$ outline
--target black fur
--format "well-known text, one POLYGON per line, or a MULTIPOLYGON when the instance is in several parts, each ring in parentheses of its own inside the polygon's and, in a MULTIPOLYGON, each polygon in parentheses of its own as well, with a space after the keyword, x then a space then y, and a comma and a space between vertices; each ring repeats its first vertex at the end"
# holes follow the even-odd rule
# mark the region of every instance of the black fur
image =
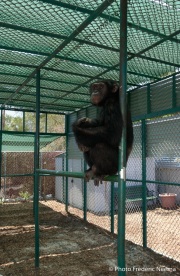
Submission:
MULTIPOLYGON (((118 159, 119 145, 122 137, 123 121, 119 101, 119 89, 117 85, 114 81, 105 80, 92 84, 90 88, 91 101, 94 105, 103 107, 98 118, 96 119, 83 118, 79 119, 72 124, 72 128, 75 136, 76 141, 80 150, 84 152, 84 157, 86 161, 90 168, 86 172, 86 180, 89 181, 89 179, 94 178, 95 180, 95 184, 99 184, 99 181, 103 180, 103 176, 107 175, 111 175, 117 173, 118 169, 118 159)), ((127 110, 127 160, 131 151, 133 142, 133 130, 130 112, 127 110)))

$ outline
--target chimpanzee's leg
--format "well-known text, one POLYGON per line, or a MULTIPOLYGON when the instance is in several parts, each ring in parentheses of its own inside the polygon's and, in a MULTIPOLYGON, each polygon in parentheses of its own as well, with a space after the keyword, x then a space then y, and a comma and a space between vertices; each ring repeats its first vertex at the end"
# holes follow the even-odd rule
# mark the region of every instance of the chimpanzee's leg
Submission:
POLYGON ((86 160, 90 166, 90 168, 86 173, 86 180, 88 181, 92 178, 96 179, 95 180, 95 184, 97 185, 97 183, 102 181, 104 176, 107 175, 111 175, 116 173, 118 169, 118 148, 113 148, 107 144, 100 143, 95 146, 96 147, 91 148, 89 152, 88 153, 88 161, 86 155, 86 160))

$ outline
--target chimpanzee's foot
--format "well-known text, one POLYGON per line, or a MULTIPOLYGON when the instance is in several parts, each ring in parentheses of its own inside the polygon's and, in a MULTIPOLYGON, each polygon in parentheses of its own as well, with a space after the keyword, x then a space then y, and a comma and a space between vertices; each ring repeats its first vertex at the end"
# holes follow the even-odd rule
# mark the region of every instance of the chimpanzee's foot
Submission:
POLYGON ((105 175, 96 175, 97 170, 95 166, 93 165, 91 169, 90 167, 87 171, 86 169, 85 175, 85 179, 87 183, 88 182, 92 179, 94 180, 94 184, 95 186, 99 186, 100 183, 101 185, 104 179, 105 175))
POLYGON ((94 178, 94 173, 92 169, 88 169, 87 171, 86 169, 85 176, 85 181, 88 182, 92 179, 94 178))
POLYGON ((99 184, 103 184, 104 178, 106 176, 103 175, 101 176, 95 176, 94 179, 94 184, 95 186, 99 186, 99 184))

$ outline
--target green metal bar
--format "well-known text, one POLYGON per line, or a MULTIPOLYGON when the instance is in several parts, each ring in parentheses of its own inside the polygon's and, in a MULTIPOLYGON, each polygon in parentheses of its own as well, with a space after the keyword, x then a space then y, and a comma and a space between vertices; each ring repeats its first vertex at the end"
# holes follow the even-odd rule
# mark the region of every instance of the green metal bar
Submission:
POLYGON ((148 84, 147 87, 147 114, 151 113, 151 95, 150 84, 148 84))
MULTIPOLYGON (((118 49, 114 48, 101 44, 100 44, 86 40, 85 40, 74 38, 73 41, 79 43, 81 45, 86 44, 90 46, 96 47, 102 49, 108 50, 114 52, 118 52, 118 49)), ((16 47, 15 46, 14 51, 30 53, 39 55, 40 56, 47 56, 51 53, 46 52, 34 51, 22 48, 18 48, 16 47)), ((45 37, 46 36, 51 37, 56 37, 62 39, 60 40, 65 40, 69 37, 67 36, 56 34, 46 33, 45 37)), ((0 49, 8 50, 13 51, 13 47, 8 46, 0 45, 0 49)), ((29 28, 22 28, 25 30, 22 32, 27 32, 25 31, 30 29, 29 28)), ((45 33, 41 31, 36 31, 39 32, 45 34, 45 33)), ((10 29, 12 29, 11 27, 10 29)))
MULTIPOLYGON (((62 182, 63 190, 63 200, 62 198, 63 202, 64 203, 65 203, 66 189, 65 177, 62 177, 62 180, 63 184, 62 182)), ((62 169, 64 172, 65 166, 65 162, 66 158, 65 160, 66 156, 64 155, 63 154, 62 165, 62 169)))
MULTIPOLYGON (((83 207, 84 211, 84 220, 87 221, 87 181, 86 183, 85 178, 83 182, 84 192, 84 203, 83 201, 84 205, 83 207)), ((87 168, 86 163, 85 165, 85 160, 84 163, 84 170, 88 169, 87 168)))
MULTIPOLYGON (((86 222, 87 218, 87 183, 84 177, 83 185, 84 189, 83 188, 84 192, 84 219, 86 222)), ((87 167, 87 165, 85 161, 85 158, 84 161, 84 171, 86 171, 87 167)), ((85 116, 88 117, 87 111, 87 107, 85 111, 85 116)))
MULTIPOLYGON (((63 106, 63 108, 71 108, 75 109, 83 107, 82 106, 81 102, 75 106, 74 104, 73 106, 73 102, 72 105, 63 104, 63 103, 62 101, 59 105, 57 102, 57 100, 61 99, 63 102, 63 97, 59 98, 59 99, 57 98, 51 103, 42 102, 41 107, 46 106, 46 107, 51 106, 52 108, 52 105, 55 109, 55 107, 59 107, 63 106)), ((89 104, 87 101, 87 105, 89 104)), ((69 101, 71 102, 73 101, 69 101)))
MULTIPOLYGON (((20 109, 12 107, 9 107, 5 109, 8 110, 19 111, 32 112, 36 112, 34 110, 24 109, 25 108, 21 109, 20 109)), ((57 112, 55 111, 53 112, 47 112, 49 113, 47 114, 52 114, 65 115, 65 114, 61 112, 57 112)), ((41 113, 47 113, 46 111, 41 111, 41 113)), ((0 110, 5 108, 0 107, 0 110)))
POLYGON ((23 111, 23 132, 25 132, 25 111, 23 111))
MULTIPOLYGON (((46 77, 41 77, 41 80, 44 80, 50 82, 60 83, 73 85, 77 85, 76 81, 75 83, 71 81, 63 81, 58 79, 54 79, 46 77)), ((71 75, 86 77, 92 77, 89 75, 85 75, 71 72, 61 70, 55 71, 63 74, 67 74, 73 76, 71 75), (64 73, 65 72, 67 73, 64 73)), ((23 78, 27 78, 28 76, 26 75, 7 73, 0 72, 0 75, 19 77, 23 78)), ((36 88, 35 87, 34 85, 27 85, 27 87, 32 87, 36 88)), ((18 85, 21 83, 10 83, 14 85, 18 85)), ((32 79, 35 79, 35 76, 33 76, 32 79)), ((138 75, 140 74, 138 73, 134 73, 138 75)), ((24 95, 26 93, 20 93, 24 95)), ((43 69, 45 69, 44 67, 43 69)), ((142 75, 141 73, 140 75, 142 75)), ((3 83, 2 81, 1 83, 3 83)), ((47 87, 46 89, 48 89, 47 87)))
POLYGON ((0 61, 0 64, 3 65, 11 65, 21 67, 33 68, 33 69, 37 67, 38 66, 33 65, 17 63, 16 61, 16 63, 14 62, 0 61))
MULTIPOLYGON (((57 72, 64 74, 72 75, 76 76, 85 77, 93 77, 90 75, 78 73, 71 71, 73 72, 63 70, 59 70, 51 68, 48 68, 44 67, 43 70, 57 72)), ((160 77, 144 74, 139 72, 127 71, 128 74, 131 74, 144 77, 149 78, 160 80, 162 78, 158 78, 160 77)), ((11 73, 0 72, 0 75, 14 76, 17 77, 28 77, 28 75, 21 74, 17 74, 11 73)), ((49 79, 45 78, 42 77, 41 80, 45 80, 58 82, 63 83, 67 83, 74 84, 71 82, 65 82, 58 80, 56 80, 48 78, 49 79)), ((17 48, 12 48, 13 51, 17 51, 19 52, 20 50, 16 49, 17 48)), ((37 54, 40 52, 30 52, 33 54, 37 54)), ((26 52, 26 50, 24 49, 22 50, 21 48, 21 53, 22 52, 26 52)), ((103 68, 107 68, 110 66, 103 66, 103 68)), ((118 69, 115 69, 115 71, 118 71, 118 69)), ((31 78, 34 79, 35 77, 31 78)), ((48 56, 48 55, 49 54, 45 55, 48 56)), ((59 56, 55 57, 58 58, 58 57, 59 56)), ((0 47, 1 49, 1 45, 0 47)), ((102 69, 102 66, 101 67, 102 69)))
MULTIPOLYGON (((72 93, 75 90, 71 91, 60 89, 60 90, 50 87, 52 88, 48 88, 44 86, 41 86, 41 89, 49 91, 49 90, 57 92, 57 94, 60 93, 66 93, 62 96, 57 98, 54 96, 47 96, 43 95, 40 97, 47 99, 62 99, 66 96, 72 93)), ((32 88, 35 89, 35 86, 33 85, 26 85, 27 89, 26 88, 26 93, 20 92, 19 93, 20 97, 22 95, 28 96, 27 95, 28 88, 32 88)), ((81 85, 77 83, 70 83, 69 84, 73 85, 77 85, 79 86, 74 89, 78 90, 81 87, 89 88, 89 86, 81 85)), ((20 84, 17 83, 1 82, 0 83, 1 84, 9 85, 13 86, 12 85, 16 86, 20 84)), ((86 100, 79 100, 73 99, 74 102, 83 103, 89 102, 86 100)), ((79 95, 87 97, 87 93, 76 92, 76 95, 79 95)), ((7 94, 12 94, 12 92, 11 91, 7 91, 0 89, 0 92, 3 92, 7 94)), ((132 85, 137 87, 141 87, 141 85, 139 85, 132 83, 127 83, 128 85, 132 85)), ((97 74, 96 76, 92 77, 94 76, 88 77, 92 80, 98 78, 97 74)), ((35 95, 31 92, 30 96, 34 97, 35 95)), ((66 98, 65 100, 71 102, 72 100, 66 98)), ((61 82, 61 83, 66 84, 68 84, 62 81, 61 82)), ((17 101, 23 101, 21 100, 17 99, 19 100, 17 101)), ((89 81, 88 79, 87 84, 89 81)), ((34 101, 30 101, 33 102, 34 104, 34 101)), ((100 77, 99 79, 101 79, 100 77)), ((47 79, 46 80, 47 82, 47 79)))
MULTIPOLYGON (((66 166, 65 164, 66 168, 66 170, 67 172, 69 168, 68 161, 68 153, 69 137, 69 115, 66 115, 65 120, 66 118, 65 122, 65 126, 66 140, 66 166)), ((65 201, 65 207, 67 213, 68 211, 68 200, 69 196, 68 191, 69 190, 68 187, 68 178, 67 176, 69 176, 64 174, 64 176, 66 176, 66 191, 65 196, 66 194, 65 201)))
POLYGON ((169 185, 180 186, 180 183, 176 183, 172 182, 174 183, 170 182, 166 182, 154 181, 147 180, 146 182, 149 183, 153 183, 163 185, 169 185))
POLYGON ((34 159, 35 172, 34 183, 34 206, 35 226, 35 268, 39 268, 39 175, 37 171, 38 168, 39 170, 39 159, 40 139, 39 135, 40 125, 40 70, 37 70, 37 74, 36 89, 36 127, 35 140, 34 159))
MULTIPOLYGON (((29 135, 33 135, 36 133, 34 132, 28 132, 14 131, 5 131, 4 129, 3 133, 6 134, 18 134, 22 135, 23 134, 29 135)), ((47 136, 57 136, 57 137, 61 136, 65 136, 67 134, 63 133, 40 133, 40 137, 47 136)))
POLYGON ((111 182, 111 209, 110 213, 111 219, 111 233, 114 233, 114 182, 111 182))
POLYGON ((118 251, 118 258, 117 262, 120 269, 118 272, 118 276, 126 275, 125 266, 126 268, 125 255, 125 211, 126 189, 126 137, 127 105, 126 93, 127 89, 127 7, 128 5, 127 0, 120 0, 120 89, 120 106, 122 114, 123 122, 124 126, 123 127, 122 136, 119 151, 119 162, 118 185, 118 239, 117 243, 118 251))
MULTIPOLYGON (((131 55, 132 56, 128 58, 131 59, 135 57, 141 58, 149 61, 152 61, 167 65, 174 67, 180 68, 180 65, 177 63, 167 61, 155 58, 149 57, 151 56, 146 56, 139 53, 133 54, 135 53, 127 53, 131 55)), ((145 50, 144 51, 145 53, 145 50)))
MULTIPOLYGON (((59 6, 68 9, 78 12, 88 14, 92 14, 93 12, 94 11, 83 7, 80 7, 76 5, 68 4, 70 3, 61 2, 54 0, 40 0, 41 2, 50 3, 48 4, 59 6)), ((138 31, 140 30, 149 34, 160 37, 164 38, 168 37, 166 35, 162 34, 138 25, 128 22, 127 23, 128 27, 137 29, 138 31)), ((115 22, 119 24, 119 11, 118 14, 116 12, 115 16, 104 14, 103 14, 98 15, 102 18, 111 22, 115 22)), ((177 43, 180 43, 179 39, 171 38, 171 41, 173 41, 177 43)))
MULTIPOLYGON (((170 62, 146 56, 141 54, 137 53, 128 52, 128 55, 132 56, 128 58, 132 58, 137 57, 143 59, 160 63, 179 68, 180 66, 178 63, 170 62)), ((56 55, 56 58, 59 59, 65 60, 76 63, 80 63, 83 64, 97 67, 106 69, 110 68, 111 71, 111 67, 109 67, 109 66, 96 63, 92 63, 87 61, 71 58, 66 57, 64 56, 56 55)), ((0 45, 0 48, 7 50, 11 50, 19 52, 34 54, 45 56, 49 56, 50 54, 48 53, 33 51, 20 48, 7 47, 3 46, 0 45)), ((33 68, 37 68, 37 65, 32 65, 16 63, 1 61, 0 60, 0 64, 17 66, 33 68)), ((43 67, 43 70, 51 70, 51 68, 43 67)), ((113 69, 114 70, 118 70, 115 68, 119 66, 118 65, 117 63, 113 69)), ((114 52, 117 52, 117 49, 113 49, 110 51, 114 52)), ((152 76, 152 78, 156 78, 156 76, 152 76)), ((57 69, 52 69, 55 70, 57 69)))
POLYGON ((138 121, 144 119, 151 119, 153 118, 162 116, 175 113, 180 112, 180 106, 177 107, 168 109, 160 111, 155 112, 148 114, 143 115, 133 116, 133 121, 138 121))
MULTIPOLYGON (((127 73, 130 74, 140 76, 147 78, 160 80, 162 78, 160 78, 156 76, 149 75, 137 72, 129 71, 128 69, 127 73)), ((116 70, 117 72, 117 69, 116 70)))
MULTIPOLYGON (((41 175, 47 176, 56 175, 67 177, 80 178, 84 178, 85 176, 85 174, 80 172, 74 172, 62 171, 48 170, 42 169, 38 169, 37 172, 41 175)), ((180 183, 168 182, 164 182, 156 181, 146 180, 146 183, 150 183, 166 185, 171 185, 180 186, 180 183)), ((103 179, 106 181, 114 182, 118 182, 118 175, 110 175, 112 176, 107 176, 103 179)), ((142 180, 132 179, 126 179, 127 182, 133 182, 142 183, 142 180)))
MULTIPOLYGON (((116 68, 120 65, 118 64, 120 63, 116 64, 112 66, 107 68, 107 69, 100 73, 95 76, 89 78, 89 80, 88 80, 83 83, 79 85, 75 88, 70 91, 72 92, 69 92, 63 96, 64 98, 67 94, 68 95, 75 92, 84 85, 88 84, 88 83, 94 79, 100 79, 105 74, 109 72, 110 71, 116 70, 116 68)), ((166 62, 159 60, 154 59, 149 57, 147 59, 147 57, 137 53, 138 54, 131 54, 132 56, 127 59, 130 60, 135 57, 139 57, 143 59, 153 60, 154 61, 162 63, 173 66, 174 67, 180 67, 179 64, 177 64, 166 62)), ((137 84, 130 83, 126 83, 126 84, 133 85, 137 87, 137 85, 137 84)), ((141 86, 139 86, 138 84, 138 87, 142 87, 141 86)), ((95 66, 95 64, 92 65, 95 66)), ((142 85, 143 88, 144 85, 142 85)), ((131 90, 134 91, 134 90, 135 89, 131 90)), ((145 50, 144 51, 145 53, 145 50)))
MULTIPOLYGON (((77 59, 63 56, 60 55, 56 55, 56 58, 59 59, 76 63, 80 63, 83 64, 97 67, 102 68, 109 68, 109 66, 103 65, 96 63, 92 63, 90 62, 77 59)), ((8 62, 4 61, 0 61, 0 64, 5 65, 12 65, 20 67, 21 65, 21 63, 8 62)), ((14 49, 18 52, 24 52, 32 54, 38 54, 38 52, 36 51, 32 51, 28 50, 16 48, 14 49)), ((34 65, 22 64, 22 67, 37 68, 37 65, 34 65)), ((49 55, 49 53, 48 53, 45 55, 43 52, 43 56, 50 56, 49 55)), ((43 71, 45 68, 45 70, 49 68, 45 67, 43 67, 43 71)), ((10 47, 6 47, 8 51, 8 49, 10 47)), ((33 76, 34 78, 34 75, 33 76)))
MULTIPOLYGON (((148 47, 144 49, 139 52, 138 51, 138 55, 140 55, 150 50, 155 47, 156 47, 161 44, 168 40, 169 40, 173 37, 178 35, 180 32, 180 30, 178 30, 176 31, 168 36, 167 36, 164 38, 154 43, 148 47)), ((132 58, 134 57, 132 57, 127 60, 130 60, 132 58)), ((135 55, 136 57, 136 54, 135 55)))
MULTIPOLYGON (((61 102, 61 104, 57 104, 42 102, 41 104, 41 108, 44 108, 56 110, 60 108, 62 112, 62 108, 64 108, 65 111, 73 111, 77 109, 78 108, 80 109, 82 105, 66 105, 61 102)), ((8 103, 11 105, 12 103, 12 105, 16 105, 17 107, 17 104, 12 100, 13 101, 8 103)), ((32 103, 33 106, 35 103, 35 101, 32 101, 28 100, 29 103, 32 103)), ((18 99, 18 102, 20 102, 24 103, 24 100, 18 99)), ((57 98, 56 101, 52 101, 55 102, 59 99, 61 98, 57 98)), ((87 105, 89 104, 87 101, 87 105)), ((27 102, 26 105, 27 107, 27 102)), ((46 98, 48 98, 47 96, 46 98)), ((80 101, 79 103, 81 103, 80 101)))
POLYGON ((4 174, 6 175, 2 175, 2 177, 21 177, 34 176, 34 174, 4 174))
POLYGON ((2 187, 1 179, 2 175, 2 136, 3 122, 3 111, 1 108, 1 116, 0 120, 1 118, 0 123, 0 190, 2 187))
MULTIPOLYGON (((49 90, 57 92, 58 95, 59 91, 61 93, 66 93, 69 91, 65 90, 61 90, 50 88, 45 87, 41 86, 42 89, 45 90, 49 91, 49 90)), ((27 91, 30 87, 31 88, 35 89, 35 86, 33 85, 27 85, 27 87, 26 92, 19 92, 19 95, 22 96, 27 96, 27 91)), ((60 99, 60 97, 52 96, 48 96, 42 95, 42 100, 43 98, 48 99, 60 99)), ((14 85, 15 86, 19 85, 19 83, 2 82, 0 82, 0 84, 14 85)), ((75 99, 72 101, 81 103, 85 102, 85 103, 89 101, 85 100, 77 100, 75 99)), ((7 94, 12 94, 12 92, 11 91, 7 91, 0 89, 0 92, 3 92, 7 94)), ((30 93, 28 94, 32 96, 32 98, 34 98, 35 94, 31 92, 31 95, 30 93)), ((87 94, 85 93, 78 93, 81 95, 87 96, 87 94)), ((70 82, 67 84, 75 85, 77 85, 77 83, 70 83, 70 82)), ((68 83, 66 82, 60 81, 60 83, 66 84, 68 83)), ((67 103, 69 100, 70 102, 73 100, 67 99, 66 98, 67 103)), ((53 81, 56 82, 54 79, 53 81)), ((48 81, 48 79, 45 80, 48 81)), ((20 101, 19 98, 18 101, 20 101)), ((59 82, 58 80, 57 83, 59 82)), ((33 102, 35 101, 30 101, 33 102)), ((49 80, 51 81, 53 80, 49 80)))
POLYGON ((64 108, 64 106, 61 106, 53 105, 53 107, 49 106, 46 106, 45 104, 42 106, 40 107, 42 108, 48 112, 48 111, 52 110, 52 112, 56 110, 57 112, 59 110, 62 114, 62 110, 64 110, 64 115, 68 112, 74 112, 76 109, 76 107, 72 108, 64 108))
MULTIPOLYGON (((180 183, 168 182, 163 182, 157 181, 147 180, 146 178, 146 183, 158 184, 165 185, 169 185, 180 186, 180 183)), ((133 182, 142 183, 142 180, 132 179, 128 179, 125 181, 129 182, 133 182)))
MULTIPOLYGON (((109 6, 115 1, 113 0, 105 0, 94 12, 81 23, 77 29, 73 31, 69 37, 65 40, 53 51, 51 55, 50 55, 39 65, 38 65, 37 69, 41 69, 42 68, 65 47, 77 36, 96 18, 109 6)), ((16 94, 25 86, 27 85, 27 84, 32 78, 36 73, 36 70, 34 70, 29 76, 16 90, 5 102, 4 105, 5 105, 10 101, 11 101, 16 94)))
POLYGON ((45 133, 47 133, 47 123, 48 125, 47 113, 45 113, 45 133))
POLYGON ((143 119, 141 123, 142 133, 141 139, 142 145, 142 215, 143 237, 143 247, 146 248, 147 248, 147 201, 146 197, 147 193, 146 186, 146 121, 144 120, 143 119))
MULTIPOLYGON (((85 174, 81 172, 76 172, 62 171, 48 170, 42 169, 38 169, 37 171, 40 175, 44 175, 48 176, 53 175, 57 175, 65 177, 80 178, 84 178, 85 176, 85 174)), ((104 177, 104 181, 111 181, 118 182, 118 175, 111 175, 113 176, 108 176, 104 177)))
POLYGON ((172 82, 172 108, 175 108, 177 106, 176 102, 177 98, 176 93, 176 77, 174 74, 172 77, 173 84, 172 82))

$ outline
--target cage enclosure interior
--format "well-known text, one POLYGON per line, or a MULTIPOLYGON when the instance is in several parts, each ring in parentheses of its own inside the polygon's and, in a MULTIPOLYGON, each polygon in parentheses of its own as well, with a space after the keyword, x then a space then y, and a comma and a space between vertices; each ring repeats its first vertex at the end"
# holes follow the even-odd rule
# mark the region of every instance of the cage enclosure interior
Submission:
POLYGON ((162 270, 167 276, 171 272, 175 275, 179 275, 180 211, 180 54, 180 2, 173 0, 100 0, 96 1, 62 0, 0 0, 0 7, 0 200, 0 231, 2 247, 0 265, 0 274, 5 275, 77 275, 124 275, 130 273, 141 276, 147 269, 150 275, 157 275, 162 270), (111 156, 109 164, 112 173, 99 173, 92 155, 96 157, 101 166, 107 166, 108 157, 111 156), (132 135, 129 139, 129 109, 131 113, 134 137, 133 146, 131 152, 132 135))

